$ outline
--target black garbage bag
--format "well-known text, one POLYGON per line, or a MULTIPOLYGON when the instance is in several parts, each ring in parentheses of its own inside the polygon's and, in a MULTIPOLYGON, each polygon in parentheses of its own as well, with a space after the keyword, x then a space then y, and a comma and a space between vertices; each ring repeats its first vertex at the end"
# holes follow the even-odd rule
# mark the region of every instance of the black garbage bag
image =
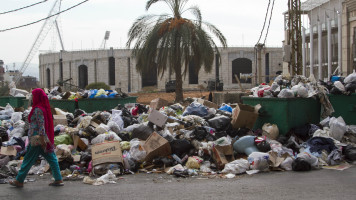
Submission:
POLYGON ((136 104, 136 105, 138 108, 138 112, 139 114, 146 113, 148 112, 148 108, 144 105, 140 104, 136 104))
POLYGON ((231 124, 229 124, 229 126, 226 131, 229 136, 233 138, 237 136, 238 134, 238 130, 234 129, 233 129, 231 124))
POLYGON ((337 95, 341 95, 342 93, 343 92, 338 89, 339 88, 333 87, 330 91, 331 94, 337 95))
POLYGON ((222 137, 226 137, 228 135, 226 131, 220 131, 215 133, 215 137, 218 139, 222 137))
POLYGON ((313 153, 313 152, 317 152, 321 154, 322 152, 322 150, 326 150, 329 153, 333 151, 334 149, 338 149, 337 148, 334 143, 334 142, 331 138, 319 137, 313 137, 308 140, 307 143, 310 148, 310 152, 313 153))
POLYGON ((181 158, 186 154, 188 154, 190 150, 194 148, 192 144, 186 139, 176 139, 178 140, 174 140, 171 142, 170 143, 172 154, 176 154, 177 156, 181 158))
POLYGON ((248 134, 250 131, 250 129, 246 128, 240 128, 237 133, 237 136, 242 137, 248 135, 248 134))
POLYGON ((261 152, 267 152, 271 150, 270 143, 265 140, 262 141, 256 145, 258 150, 261 152))
POLYGON ((133 138, 137 138, 141 140, 146 140, 154 131, 154 129, 148 126, 144 125, 140 125, 139 127, 133 129, 131 137, 133 140, 133 138))
POLYGON ((62 170, 69 169, 71 165, 72 165, 74 161, 72 157, 67 157, 67 158, 60 162, 59 163, 60 170, 62 170))
POLYGON ((345 147, 344 150, 344 154, 346 159, 350 161, 356 161, 356 147, 354 147, 350 145, 349 145, 345 147))
POLYGON ((130 141, 130 135, 127 133, 120 132, 116 134, 123 140, 121 141, 130 141))
POLYGON ((0 141, 1 139, 0 147, 2 143, 3 142, 10 140, 9 139, 6 129, 7 128, 1 127, 0 128, 0 141))
POLYGON ((203 119, 207 121, 215 117, 215 115, 211 113, 209 113, 209 114, 203 117, 203 119))
POLYGON ((305 125, 295 128, 292 129, 292 133, 304 141, 305 141, 312 137, 315 131, 319 129, 320 129, 317 125, 311 124, 305 124, 305 125))
POLYGON ((72 114, 74 114, 74 118, 76 118, 82 115, 82 114, 86 114, 87 113, 83 110, 79 109, 75 109, 74 113, 72 114))
POLYGON ((292 170, 295 171, 310 171, 311 169, 311 164, 304 159, 299 157, 295 159, 292 163, 292 170))
POLYGON ((215 131, 220 131, 225 130, 228 126, 230 124, 231 120, 229 117, 225 116, 218 116, 208 120, 208 122, 210 126, 211 127, 215 129, 217 130, 215 131))
POLYGON ((92 157, 90 153, 88 152, 81 152, 81 156, 80 161, 81 162, 89 163, 92 159, 92 157))
POLYGON ((352 82, 345 85, 345 87, 346 91, 352 93, 356 93, 356 82, 352 82))
POLYGON ((192 132, 193 138, 191 139, 197 139, 199 141, 205 140, 210 141, 215 141, 217 138, 211 134, 207 132, 207 130, 203 127, 195 127, 195 129, 193 133, 192 132))
POLYGON ((173 161, 175 160, 167 157, 159 157, 154 159, 153 160, 152 162, 155 166, 160 167, 164 167, 162 166, 168 167, 173 166, 175 161, 173 161))

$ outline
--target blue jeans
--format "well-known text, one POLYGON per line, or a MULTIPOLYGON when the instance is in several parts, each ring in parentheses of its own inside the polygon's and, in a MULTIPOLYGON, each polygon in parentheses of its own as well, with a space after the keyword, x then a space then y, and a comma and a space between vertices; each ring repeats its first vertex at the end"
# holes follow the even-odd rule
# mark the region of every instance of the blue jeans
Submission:
POLYGON ((39 155, 41 155, 46 159, 50 166, 52 173, 53 176, 56 182, 62 180, 62 177, 60 173, 60 170, 57 158, 54 152, 45 153, 41 146, 30 147, 32 146, 30 144, 29 146, 18 174, 16 178, 16 180, 22 183, 23 183, 27 175, 27 174, 31 168, 37 160, 39 155))

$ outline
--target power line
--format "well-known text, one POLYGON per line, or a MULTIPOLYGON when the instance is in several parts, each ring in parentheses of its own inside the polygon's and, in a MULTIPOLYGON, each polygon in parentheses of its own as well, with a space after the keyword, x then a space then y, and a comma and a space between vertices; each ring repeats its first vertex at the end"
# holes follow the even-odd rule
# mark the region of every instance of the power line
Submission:
POLYGON ((263 33, 267 19, 269 9, 271 1, 272 0, 269 0, 268 6, 266 12, 264 23, 261 31, 260 36, 257 43, 255 44, 258 44, 259 43, 263 33))
POLYGON ((38 23, 44 20, 48 19, 52 17, 60 14, 70 10, 84 3, 89 1, 90 0, 85 0, 73 6, 59 12, 49 16, 45 18, 43 18, 34 22, 33 22, 26 24, 10 28, 6 29, 0 30, 0 32, 3 32, 16 29, 24 27, 38 23))
POLYGON ((273 11, 275 0, 273 0, 273 1, 270 13, 269 23, 267 29, 267 30, 265 37, 263 45, 264 44, 265 44, 269 31, 269 29, 272 17, 273 11))
POLYGON ((0 15, 6 14, 9 13, 18 11, 24 9, 37 5, 45 2, 49 0, 43 0, 43 1, 32 4, 27 6, 12 10, 0 13, 0 15))

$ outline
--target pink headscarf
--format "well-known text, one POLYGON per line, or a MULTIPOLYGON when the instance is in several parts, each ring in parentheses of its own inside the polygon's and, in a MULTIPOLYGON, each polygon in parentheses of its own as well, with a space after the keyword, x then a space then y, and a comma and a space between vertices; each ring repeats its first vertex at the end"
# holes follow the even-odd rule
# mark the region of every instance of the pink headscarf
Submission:
POLYGON ((31 122, 31 117, 35 109, 36 108, 40 108, 42 111, 44 116, 45 126, 45 131, 47 135, 49 140, 52 145, 48 144, 47 145, 47 149, 49 152, 52 148, 54 143, 54 132, 53 119, 50 106, 49 101, 47 96, 43 90, 39 88, 32 90, 32 103, 33 101, 32 109, 28 117, 29 122, 31 122))

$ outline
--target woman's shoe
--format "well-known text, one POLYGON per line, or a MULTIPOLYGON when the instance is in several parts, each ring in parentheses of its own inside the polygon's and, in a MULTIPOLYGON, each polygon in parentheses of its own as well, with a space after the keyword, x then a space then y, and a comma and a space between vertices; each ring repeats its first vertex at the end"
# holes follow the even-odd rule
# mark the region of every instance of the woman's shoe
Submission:
POLYGON ((23 187, 23 183, 21 183, 16 180, 11 180, 13 181, 9 181, 9 184, 13 186, 18 188, 22 188, 23 187))

